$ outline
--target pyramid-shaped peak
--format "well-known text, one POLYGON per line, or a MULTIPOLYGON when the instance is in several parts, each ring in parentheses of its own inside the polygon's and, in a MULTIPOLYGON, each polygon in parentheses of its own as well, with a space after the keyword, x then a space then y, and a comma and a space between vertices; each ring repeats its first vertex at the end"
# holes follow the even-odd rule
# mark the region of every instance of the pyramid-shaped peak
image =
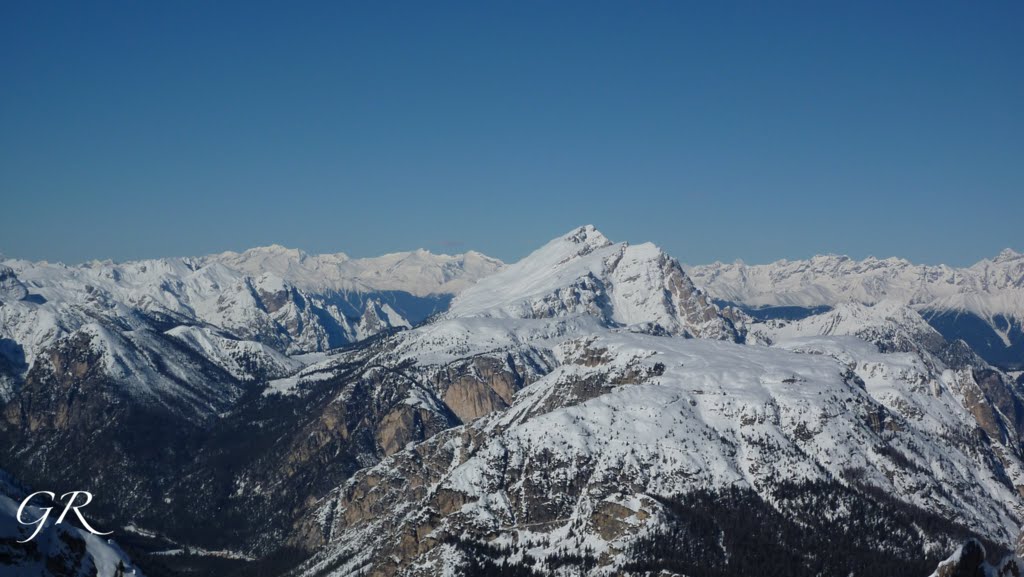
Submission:
POLYGON ((1010 248, 1005 248, 1000 252, 994 260, 994 262, 1000 263, 1001 262, 1007 262, 1019 259, 1024 256, 1024 254, 1018 252, 1010 248))
POLYGON ((611 242, 592 226, 583 226, 555 239, 523 259, 480 281, 456 297, 445 316, 449 319, 475 317, 532 319, 579 316, 590 316, 609 326, 650 333, 735 339, 739 337, 730 320, 725 319, 707 296, 695 287, 677 262, 652 243, 633 245, 611 242))

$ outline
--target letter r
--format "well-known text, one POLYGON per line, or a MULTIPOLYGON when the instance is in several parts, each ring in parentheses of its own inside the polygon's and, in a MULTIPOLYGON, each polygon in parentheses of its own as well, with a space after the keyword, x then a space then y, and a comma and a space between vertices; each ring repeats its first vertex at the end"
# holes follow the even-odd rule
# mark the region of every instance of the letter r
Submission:
POLYGON ((61 496, 61 500, 71 494, 71 499, 67 501, 66 506, 56 522, 58 525, 62 522, 69 510, 73 510, 84 527, 90 532, 95 535, 108 535, 114 532, 100 532, 91 527, 86 520, 80 509, 86 506, 92 501, 93 497, 88 491, 72 491, 61 496), (80 505, 72 505, 79 494, 84 494, 86 498, 85 502, 80 505))

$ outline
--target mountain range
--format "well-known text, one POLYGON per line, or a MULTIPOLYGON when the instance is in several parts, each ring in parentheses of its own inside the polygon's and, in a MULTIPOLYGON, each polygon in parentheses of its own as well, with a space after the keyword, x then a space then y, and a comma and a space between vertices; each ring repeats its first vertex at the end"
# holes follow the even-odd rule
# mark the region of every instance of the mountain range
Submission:
POLYGON ((148 575, 750 575, 954 575, 955 571, 1010 570, 1024 511, 1024 338, 1024 256, 1010 251, 967 268, 916 266, 898 259, 857 261, 833 256, 752 266, 737 263, 687 267, 652 244, 614 243, 589 225, 554 239, 510 266, 475 252, 450 257, 419 251, 369 259, 307 254, 275 246, 212 256, 72 266, 11 260, 0 263, 0 450, 5 504, 24 496, 24 487, 92 491, 97 498, 89 513, 116 535, 104 546, 32 550, 12 543, 15 523, 0 538, 0 563, 62 575, 57 558, 104 575, 115 556, 148 575))
POLYGON ((950 340, 963 339, 989 362, 1009 370, 1024 370, 1024 255, 1008 248, 992 259, 984 259, 969 267, 916 265, 899 258, 854 260, 844 256, 828 255, 797 261, 784 260, 765 265, 728 264, 718 263, 687 268, 695 282, 723 301, 740 304, 756 316, 810 312, 841 303, 873 304, 889 300, 901 303, 917 311, 950 340))

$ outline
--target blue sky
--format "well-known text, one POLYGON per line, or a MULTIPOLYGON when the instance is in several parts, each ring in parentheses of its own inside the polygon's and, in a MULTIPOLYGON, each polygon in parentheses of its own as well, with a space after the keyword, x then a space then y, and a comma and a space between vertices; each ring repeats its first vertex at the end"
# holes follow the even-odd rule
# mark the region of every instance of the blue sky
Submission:
POLYGON ((544 2, 162 2, 7 2, 0 11, 0 251, 12 257, 71 261, 197 254, 276 243, 316 252, 344 251, 357 257, 422 247, 441 253, 474 249, 511 261, 580 223, 593 223, 614 240, 654 241, 685 262, 743 259, 753 263, 833 251, 858 257, 899 255, 923 262, 970 263, 1008 246, 1024 250, 1024 2, 544 2))

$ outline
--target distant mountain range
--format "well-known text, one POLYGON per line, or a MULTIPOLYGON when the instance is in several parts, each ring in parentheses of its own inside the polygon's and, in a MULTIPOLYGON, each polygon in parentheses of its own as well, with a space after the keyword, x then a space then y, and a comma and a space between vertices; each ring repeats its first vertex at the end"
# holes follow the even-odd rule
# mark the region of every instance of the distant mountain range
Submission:
MULTIPOLYGON (((1024 385, 1019 383, 1024 256, 1009 251, 965 269, 914 266, 906 261, 817 257, 808 261, 685 267, 654 245, 614 243, 590 225, 563 234, 511 266, 473 252, 451 257, 419 251, 368 259, 306 254, 276 246, 202 257, 72 266, 11 260, 0 263, 0 464, 11 475, 0 478, 0 568, 51 576, 105 573, 114 558, 148 575, 352 575, 738 575, 966 575, 1014 550, 1024 515, 1024 385), (89 512, 116 535, 95 547, 72 527, 61 549, 16 547, 10 509, 27 488, 92 491, 97 497, 89 512)), ((1024 568, 1008 555, 991 572, 1024 568)), ((48 543, 60 542, 63 528, 53 527, 48 543)))
MULTIPOLYGON (((0 263, 0 384, 0 399, 6 398, 42 349, 83 336, 104 353, 112 368, 123 373, 124 380, 161 380, 161 371, 133 360, 125 348, 137 351, 171 346, 195 351, 234 378, 245 380, 260 376, 284 374, 297 367, 282 355, 320 352, 355 342, 391 328, 409 326, 445 309, 454 292, 503 267, 501 262, 473 252, 458 256, 436 255, 423 251, 393 254, 373 259, 351 259, 343 254, 313 256, 273 245, 240 253, 224 253, 205 257, 148 260, 120 264, 107 261, 73 266, 12 260, 0 263)), ((169 382, 163 389, 175 389, 169 382)))
POLYGON ((1007 248, 993 259, 985 259, 967 268, 919 265, 898 258, 853 260, 843 256, 827 255, 799 261, 784 260, 764 265, 728 264, 718 263, 687 268, 694 282, 722 301, 741 304, 751 313, 760 316, 785 313, 788 308, 811 309, 843 303, 873 304, 888 300, 906 305, 918 311, 947 338, 965 340, 989 362, 1010 370, 1024 370, 1024 255, 1007 248))

